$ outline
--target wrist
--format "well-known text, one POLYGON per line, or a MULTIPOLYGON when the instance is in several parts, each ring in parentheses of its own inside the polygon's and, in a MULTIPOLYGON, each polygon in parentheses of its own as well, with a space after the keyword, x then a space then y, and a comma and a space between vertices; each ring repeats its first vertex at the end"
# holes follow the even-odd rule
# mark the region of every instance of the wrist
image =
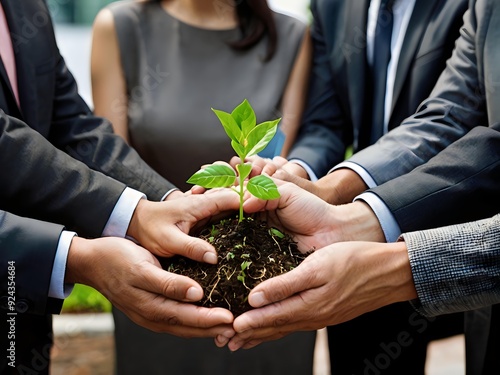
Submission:
POLYGON ((335 227, 333 230, 340 234, 339 241, 359 241, 382 242, 386 242, 384 234, 377 217, 368 204, 360 200, 352 203, 342 205, 334 206, 331 208, 333 212, 335 227))
POLYGON ((87 260, 91 257, 92 249, 92 245, 91 247, 92 240, 89 240, 76 236, 72 239, 68 254, 64 282, 72 284, 77 283, 88 284, 87 276, 89 271, 92 272, 88 268, 89 261, 87 260))
POLYGON ((390 259, 394 271, 393 274, 394 296, 394 302, 409 301, 417 298, 417 294, 414 282, 406 244, 403 240, 395 243, 388 244, 391 258, 390 259))
POLYGON ((288 162, 281 168, 285 170, 285 171, 289 173, 308 180, 310 179, 310 177, 305 169, 300 165, 296 163, 292 162, 288 162))
POLYGON ((328 203, 336 205, 344 204, 352 202, 355 197, 367 189, 366 185, 362 178, 357 173, 350 169, 346 168, 340 168, 325 176, 318 180, 315 184, 319 192, 319 196, 328 203))
POLYGON ((127 237, 132 238, 140 243, 141 225, 142 221, 141 219, 145 214, 148 208, 147 208, 150 202, 145 199, 141 199, 138 203, 134 211, 128 228, 126 234, 127 237))
POLYGON ((354 258, 352 263, 361 265, 363 271, 359 274, 357 280, 358 284, 358 288, 362 289, 363 285, 367 286, 369 293, 374 299, 376 306, 372 306, 378 308, 399 302, 409 301, 416 298, 417 294, 414 286, 408 254, 404 243, 388 243, 357 242, 364 245, 357 247, 353 245, 355 250, 352 255, 354 258))
POLYGON ((161 201, 167 201, 167 200, 180 198, 184 196, 184 193, 182 192, 178 189, 172 189, 163 196, 161 201))

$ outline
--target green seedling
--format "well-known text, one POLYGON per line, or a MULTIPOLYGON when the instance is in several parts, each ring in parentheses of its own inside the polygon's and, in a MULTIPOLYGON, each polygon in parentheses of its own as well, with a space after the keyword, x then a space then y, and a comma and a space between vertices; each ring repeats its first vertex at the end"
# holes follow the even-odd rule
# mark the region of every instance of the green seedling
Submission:
POLYGON ((269 234, 270 232, 271 236, 275 236, 281 238, 279 239, 283 239, 286 236, 283 233, 278 230, 274 228, 272 228, 269 230, 269 234))
POLYGON ((280 119, 257 124, 255 113, 249 102, 246 99, 230 113, 218 110, 212 109, 217 116, 230 139, 232 147, 240 159, 240 163, 236 166, 236 170, 226 165, 213 164, 193 174, 187 182, 209 188, 232 187, 240 196, 239 222, 243 221, 243 205, 245 189, 258 198, 266 200, 272 200, 280 197, 277 187, 269 177, 261 175, 250 178, 245 186, 245 181, 250 175, 252 168, 251 163, 245 163, 245 160, 263 150, 275 135, 280 119), (238 178, 238 187, 234 185, 238 178))
POLYGON ((238 280, 244 284, 245 284, 245 281, 246 275, 244 271, 249 268, 252 263, 251 261, 243 261, 241 264, 241 269, 240 273, 237 277, 237 281, 238 280))

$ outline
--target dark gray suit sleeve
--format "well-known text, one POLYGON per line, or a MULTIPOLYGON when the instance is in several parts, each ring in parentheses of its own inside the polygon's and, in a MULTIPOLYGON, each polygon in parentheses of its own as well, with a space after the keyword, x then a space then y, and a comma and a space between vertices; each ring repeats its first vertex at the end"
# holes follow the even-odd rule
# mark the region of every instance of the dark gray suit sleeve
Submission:
POLYGON ((144 193, 152 200, 158 200, 173 186, 151 169, 123 139, 113 133, 111 125, 107 120, 94 116, 84 101, 79 95, 76 82, 59 51, 56 41, 49 11, 45 3, 41 1, 31 1, 19 2, 11 1, 6 7, 10 16, 11 32, 18 65, 18 75, 22 112, 18 114, 17 109, 0 106, 7 113, 21 119, 49 140, 53 145, 89 167, 144 193), (25 21, 39 18, 45 19, 28 38, 23 36, 25 29, 25 21))
MULTIPOLYGON (((313 43, 313 62, 305 111, 298 136, 287 159, 299 159, 310 166, 318 178, 323 176, 336 164, 344 160, 345 151, 346 147, 343 140, 346 123, 344 113, 340 106, 335 89, 333 74, 330 65, 330 51, 327 45, 325 31, 326 25, 323 25, 322 10, 317 8, 320 2, 313 0, 310 5, 314 20, 311 30, 311 36, 313 43)), ((329 9, 327 14, 331 14, 329 9)))
POLYGON ((407 174, 397 178, 370 190, 381 198, 393 214, 402 232, 431 228, 481 219, 492 216, 500 211, 500 198, 499 194, 500 180, 500 123, 489 128, 481 127, 473 129, 465 136, 448 147, 427 163, 407 174))
POLYGON ((414 281, 418 296, 418 300, 412 302, 415 308, 425 316, 433 316, 476 309, 500 303, 500 214, 490 218, 464 224, 405 234, 403 236, 407 246, 414 281))
POLYGON ((6 115, 0 109, 0 182, 0 208, 18 215, 56 223, 60 223, 84 236, 97 237, 101 235, 114 207, 125 187, 123 184, 89 168, 85 165, 57 149, 38 133, 19 120, 6 115))
MULTIPOLYGON (((495 87, 488 88, 489 83, 481 72, 485 66, 478 61, 482 56, 486 34, 487 28, 479 28, 477 24, 474 2, 464 16, 464 24, 460 31, 461 35, 457 41, 456 47, 453 53, 429 98, 421 104, 416 114, 405 120, 401 125, 384 136, 374 145, 356 154, 349 160, 364 167, 378 185, 408 172, 427 161, 449 145, 463 136, 474 127, 489 125, 486 107, 486 93, 488 89, 495 90, 495 87)), ((483 14, 481 18, 483 24, 488 25, 488 14, 483 14)))
POLYGON ((62 305, 62 301, 48 298, 48 294, 54 259, 60 235, 63 227, 58 225, 17 216, 0 210, 0 276, 2 281, 0 285, 1 307, 9 312, 41 314, 58 313, 62 305))

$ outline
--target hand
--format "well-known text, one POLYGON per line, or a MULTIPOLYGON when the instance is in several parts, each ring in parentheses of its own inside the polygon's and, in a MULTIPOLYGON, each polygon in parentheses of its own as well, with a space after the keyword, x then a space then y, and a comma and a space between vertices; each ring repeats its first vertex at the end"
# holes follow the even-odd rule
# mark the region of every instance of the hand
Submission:
POLYGON ((195 260, 213 264, 217 263, 217 256, 214 247, 204 240, 188 235, 195 226, 208 222, 212 218, 232 210, 236 211, 239 206, 238 196, 228 189, 212 190, 211 192, 199 195, 186 195, 180 198, 170 199, 163 202, 151 202, 143 199, 139 203, 133 215, 127 234, 136 240, 144 247, 157 256, 168 257, 178 254, 195 260))
MULTIPOLYGON (((328 203, 337 205, 349 203, 358 195, 368 188, 364 181, 357 173, 350 169, 346 168, 340 168, 314 182, 309 180, 309 176, 303 167, 295 163, 289 162, 284 158, 277 156, 272 159, 266 159, 256 156, 248 159, 252 162, 252 172, 250 177, 261 174, 266 174, 280 180, 290 182, 306 190, 319 197, 328 203)), ((239 163, 239 158, 235 157, 231 159, 230 163, 233 168, 239 163)))
MULTIPOLYGON (((284 157, 277 156, 272 159, 264 158, 256 155, 245 159, 252 164, 252 171, 249 177, 253 177, 258 175, 263 174, 271 176, 278 170, 288 162, 284 157)), ((233 157, 230 162, 230 164, 235 170, 237 165, 241 162, 239 157, 233 157)))
POLYGON ((199 307, 187 302, 199 301, 204 294, 200 285, 189 278, 162 270, 158 261, 150 252, 128 240, 113 237, 90 240, 74 237, 69 250, 65 282, 71 283, 82 283, 93 287, 101 292, 115 306, 124 312, 131 320, 144 327, 157 332, 165 332, 184 337, 214 337, 219 334, 230 338, 233 333, 231 325, 234 316, 227 310, 219 308, 210 309, 199 307))
POLYGON ((377 218, 369 206, 360 201, 340 206, 334 206, 329 204, 312 194, 291 183, 285 183, 275 179, 281 196, 278 200, 265 201, 252 197, 248 198, 244 204, 244 210, 249 213, 261 212, 270 225, 281 229, 293 236, 294 240, 298 242, 299 250, 304 251, 318 249, 336 242, 358 240, 384 242, 385 238, 377 218))
POLYGON ((237 334, 231 340, 220 334, 216 339, 216 344, 221 346, 228 342, 229 349, 233 351, 243 348, 247 349, 266 341, 277 339, 295 331, 320 329, 326 326, 344 322, 365 313, 395 302, 404 301, 416 298, 416 294, 406 247, 404 242, 387 244, 364 242, 346 242, 332 245, 316 251, 305 259, 298 267, 287 273, 263 282, 253 289, 249 295, 249 304, 258 309, 248 311, 236 318, 233 325, 237 334))

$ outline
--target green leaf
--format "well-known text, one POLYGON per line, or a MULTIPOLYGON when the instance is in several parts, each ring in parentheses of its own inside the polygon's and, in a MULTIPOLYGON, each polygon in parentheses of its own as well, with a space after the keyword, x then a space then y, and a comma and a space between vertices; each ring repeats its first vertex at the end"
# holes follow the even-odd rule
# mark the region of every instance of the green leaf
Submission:
POLYGON ((248 150, 246 157, 252 156, 263 150, 272 139, 276 133, 278 124, 281 119, 276 119, 276 120, 264 122, 256 126, 248 135, 245 149, 248 150))
POLYGON ((235 108, 231 114, 231 115, 241 130, 244 138, 248 135, 251 130, 256 126, 256 117, 254 111, 249 102, 245 99, 242 103, 235 108))
POLYGON ((240 142, 231 141, 231 145, 233 149, 234 149, 236 153, 240 158, 241 160, 245 160, 247 153, 247 152, 243 146, 238 143, 240 142))
POLYGON ((247 185, 247 190, 253 195, 258 198, 266 200, 270 200, 275 199, 280 197, 278 189, 273 180, 268 177, 263 175, 259 175, 250 179, 247 185))
POLYGON ((244 180, 245 179, 250 175, 252 169, 252 165, 250 164, 238 164, 236 167, 238 171, 240 178, 244 180))
POLYGON ((243 271, 247 269, 252 263, 252 261, 243 261, 241 264, 241 270, 243 271))
POLYGON ((232 115, 224 111, 216 110, 212 108, 212 111, 216 114, 230 139, 235 142, 240 143, 243 138, 243 135, 241 129, 232 116, 232 115))
POLYGON ((236 179, 236 172, 231 167, 224 165, 214 164, 200 170, 191 176, 187 182, 187 183, 199 185, 206 188, 225 187, 232 185, 236 179))
POLYGON ((285 237, 283 233, 278 230, 274 228, 271 228, 270 231, 271 235, 274 236, 278 237, 279 238, 283 238, 285 237))

